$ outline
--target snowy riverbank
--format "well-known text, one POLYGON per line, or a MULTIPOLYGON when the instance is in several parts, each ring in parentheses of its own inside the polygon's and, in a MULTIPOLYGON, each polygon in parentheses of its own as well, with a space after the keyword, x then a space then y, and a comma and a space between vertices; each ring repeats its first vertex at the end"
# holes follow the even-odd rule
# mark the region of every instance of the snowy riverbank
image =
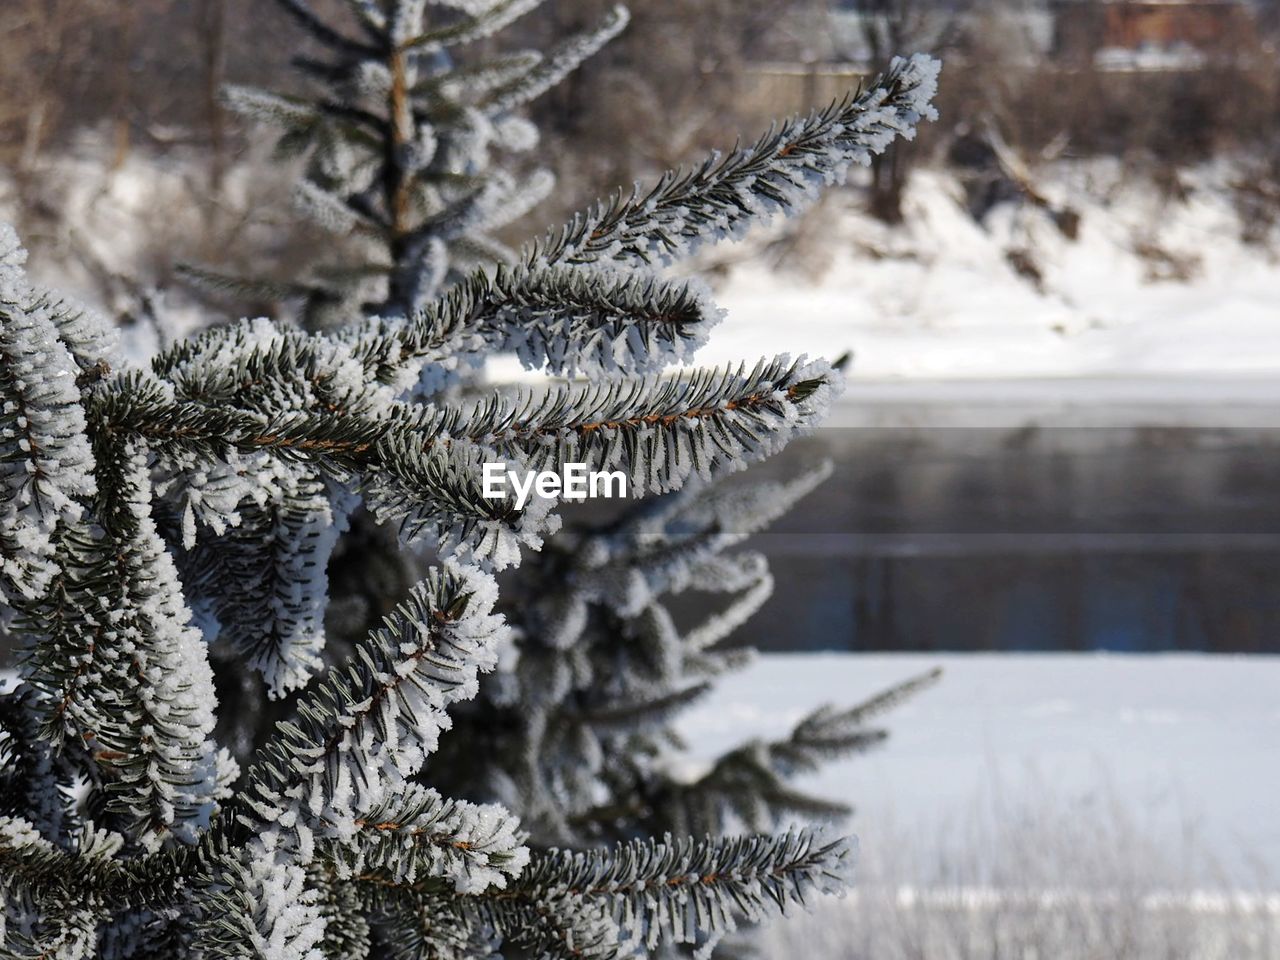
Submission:
POLYGON ((801 786, 857 805, 852 827, 859 834, 867 877, 926 887, 941 880, 948 852, 959 874, 949 880, 979 886, 1000 882, 1001 870, 1022 869, 1020 880, 1055 887, 1106 883, 1105 870, 1128 871, 1127 880, 1159 888, 1195 886, 1280 889, 1280 703, 1280 657, 953 654, 933 655, 764 655, 743 672, 724 678, 709 698, 686 714, 680 726, 699 757, 709 757, 748 737, 778 735, 819 702, 849 704, 937 664, 944 668, 943 681, 882 718, 891 735, 886 745, 869 755, 832 764, 801 786))
POLYGON ((959 182, 946 171, 921 171, 910 184, 903 227, 888 229, 861 212, 853 195, 836 195, 815 217, 804 245, 809 258, 791 257, 774 273, 768 251, 734 261, 716 294, 728 316, 699 358, 704 362, 783 352, 834 355, 851 348, 858 378, 932 380, 1030 378, 1130 378, 1191 377, 1232 390, 1230 376, 1280 372, 1280 269, 1272 246, 1244 243, 1228 184, 1234 175, 1227 164, 1184 172, 1185 199, 1172 199, 1110 161, 1065 165, 1045 173, 1044 190, 1081 213, 1079 236, 1070 241, 1041 210, 1004 204, 977 223, 964 207, 959 182), (1035 263, 1039 281, 1019 273, 1009 254, 1035 263))
POLYGON ((857 888, 852 894, 775 924, 752 938, 770 960, 804 955, 814 960, 985 960, 1000 957, 1070 960, 1270 960, 1280 949, 1280 790, 1276 761, 1280 753, 1280 658, 1060 655, 770 655, 720 684, 708 700, 685 716, 682 729, 703 757, 748 737, 780 734, 817 701, 848 703, 936 664, 945 668, 943 681, 882 719, 892 736, 878 752, 828 766, 802 786, 853 803, 861 856, 857 888))

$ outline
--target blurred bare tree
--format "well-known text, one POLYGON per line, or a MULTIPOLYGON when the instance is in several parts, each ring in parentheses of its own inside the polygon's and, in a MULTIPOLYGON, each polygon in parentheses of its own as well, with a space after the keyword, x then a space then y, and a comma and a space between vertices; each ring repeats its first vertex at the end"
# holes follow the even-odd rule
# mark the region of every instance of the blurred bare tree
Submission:
MULTIPOLYGON (((268 5, 245 0, 6 0, 2 14, 4 55, 0 62, 0 163, 33 163, 44 149, 66 144, 78 131, 106 123, 112 127, 118 148, 116 161, 135 144, 165 148, 179 143, 206 145, 224 138, 223 120, 211 94, 226 73, 252 80, 276 73, 279 48, 299 47, 303 38, 268 5)), ((225 163, 223 155, 211 162, 225 163)))
MULTIPOLYGON (((883 70, 891 57, 905 50, 930 52, 941 55, 956 46, 962 27, 962 18, 970 5, 969 0, 843 0, 839 5, 853 13, 857 17, 862 50, 845 52, 855 54, 851 59, 863 59, 872 70, 883 70)), ((908 148, 890 151, 873 160, 869 204, 871 213, 886 223, 896 224, 903 221, 902 201, 913 151, 908 148)))
POLYGON ((287 214, 287 196, 261 162, 262 150, 226 117, 217 93, 227 79, 254 82, 276 76, 291 84, 279 50, 305 50, 305 38, 271 5, 241 0, 6 0, 0 11, 0 199, 45 263, 75 263, 78 291, 126 321, 150 311, 149 287, 166 284, 177 259, 214 259, 234 263, 244 257, 290 257, 271 225, 287 214), (120 185, 118 175, 135 162, 122 187, 132 222, 94 225, 122 232, 111 245, 94 247, 77 217, 108 215, 125 201, 99 202, 120 185), (225 181, 233 165, 249 173, 230 186, 225 181), (127 265, 112 256, 112 246, 131 251, 127 265), (147 198, 131 196, 139 188, 149 193, 147 198))

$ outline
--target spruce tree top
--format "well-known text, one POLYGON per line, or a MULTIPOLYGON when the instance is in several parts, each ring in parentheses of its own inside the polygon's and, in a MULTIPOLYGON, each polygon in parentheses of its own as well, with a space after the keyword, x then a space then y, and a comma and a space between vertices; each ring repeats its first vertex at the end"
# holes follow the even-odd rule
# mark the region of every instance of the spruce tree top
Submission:
POLYGON ((246 281, 190 269, 192 278, 244 294, 303 297, 307 325, 320 328, 343 322, 362 310, 384 316, 411 314, 476 267, 508 262, 514 255, 494 234, 545 198, 555 179, 545 168, 518 177, 494 162, 496 154, 526 153, 539 141, 537 128, 517 114, 522 106, 547 91, 623 29, 629 17, 624 7, 615 7, 591 30, 563 41, 548 54, 528 49, 480 59, 471 50, 545 0, 404 0, 387 5, 365 0, 347 0, 350 22, 342 29, 315 15, 304 0, 276 0, 313 39, 321 55, 294 58, 313 93, 294 97, 243 87, 227 87, 223 100, 236 112, 283 129, 277 152, 306 157, 305 173, 295 188, 295 202, 303 214, 333 234, 355 238, 364 262, 319 263, 306 278, 285 285, 246 281))

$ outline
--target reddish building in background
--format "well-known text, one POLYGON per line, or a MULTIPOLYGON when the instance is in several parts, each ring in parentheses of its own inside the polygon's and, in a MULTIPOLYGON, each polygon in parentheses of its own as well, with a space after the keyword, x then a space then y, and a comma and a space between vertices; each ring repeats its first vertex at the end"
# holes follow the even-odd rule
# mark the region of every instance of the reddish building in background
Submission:
POLYGON ((1092 59, 1105 50, 1160 54, 1190 54, 1202 58, 1232 57, 1252 52, 1257 46, 1257 26, 1252 5, 1244 0, 1050 0, 1055 22, 1054 51, 1060 57, 1066 59, 1092 59))

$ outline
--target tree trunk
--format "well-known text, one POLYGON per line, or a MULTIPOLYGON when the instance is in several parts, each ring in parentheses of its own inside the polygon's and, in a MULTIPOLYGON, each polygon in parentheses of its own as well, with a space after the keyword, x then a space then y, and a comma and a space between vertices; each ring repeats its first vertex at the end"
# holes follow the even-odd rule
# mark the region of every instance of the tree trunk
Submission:
POLYGON ((204 51, 206 120, 210 145, 209 187, 211 195, 220 192, 226 171, 226 149, 225 118, 219 99, 220 90, 224 82, 226 59, 226 0, 203 0, 200 21, 204 51))
POLYGON ((870 211, 877 219, 889 224, 899 224, 903 222, 902 197, 905 186, 907 171, 902 159, 902 145, 898 144, 886 153, 872 158, 872 182, 870 202, 870 211))

